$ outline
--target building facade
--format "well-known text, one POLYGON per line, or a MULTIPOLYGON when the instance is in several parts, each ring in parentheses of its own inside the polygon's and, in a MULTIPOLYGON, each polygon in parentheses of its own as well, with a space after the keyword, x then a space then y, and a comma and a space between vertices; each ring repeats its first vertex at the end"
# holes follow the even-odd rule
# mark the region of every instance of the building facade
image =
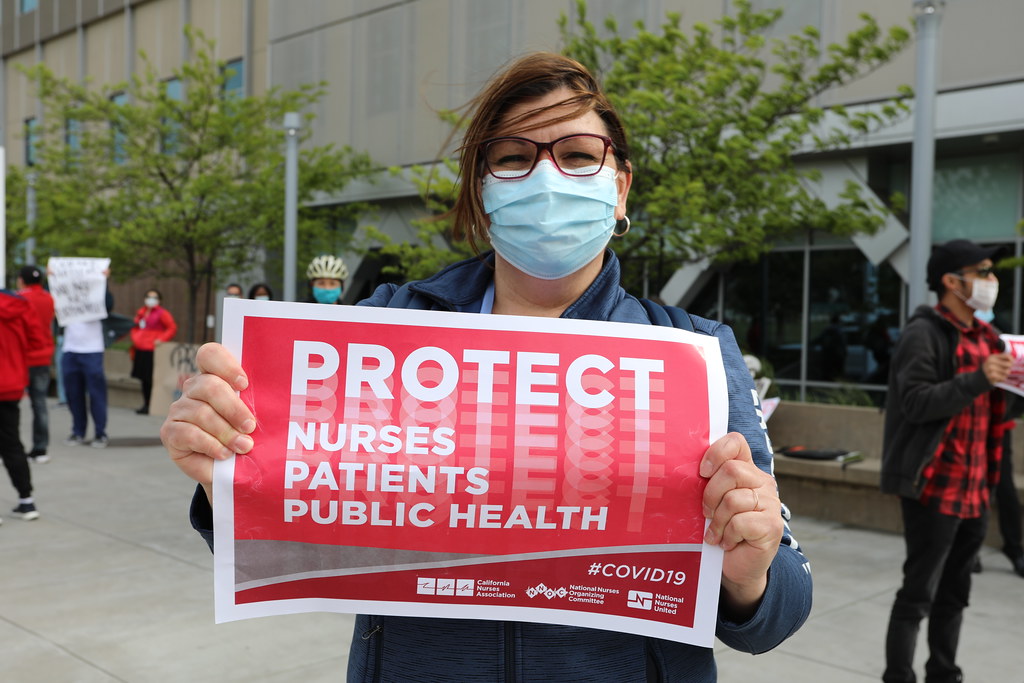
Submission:
MULTIPOLYGON (((258 94, 271 87, 293 88, 303 83, 326 81, 328 93, 317 106, 312 143, 346 145, 368 151, 381 166, 407 168, 432 161, 451 149, 450 129, 438 113, 462 106, 497 68, 516 55, 536 49, 559 50, 559 16, 575 17, 574 0, 69 0, 0 0, 0 37, 3 60, 3 134, 9 164, 30 162, 33 121, 45 115, 18 66, 44 61, 60 75, 102 83, 120 82, 140 68, 136 52, 141 49, 167 74, 187 56, 181 27, 191 23, 216 41, 218 57, 235 64, 243 92, 258 94)), ((768 360, 784 397, 869 403, 877 400, 885 382, 888 352, 906 316, 907 215, 892 215, 879 236, 841 240, 808 227, 804 238, 777 246, 757 263, 722 267, 685 263, 659 294, 665 301, 733 324, 742 347, 768 360)), ((1009 254, 1024 254, 1016 226, 1024 211, 1024 53, 1016 44, 1024 19, 1024 4, 1011 0, 947 0, 939 33, 933 238, 937 242, 958 237, 1005 245, 1009 254)), ((824 173, 818 191, 827 199, 850 178, 883 197, 910 190, 912 117, 861 139, 842 152, 798 159, 824 173)), ((912 1, 754 0, 755 8, 782 7, 784 15, 774 32, 783 36, 813 24, 826 44, 838 41, 859 25, 858 13, 871 13, 883 27, 899 24, 912 28, 912 1)), ((321 204, 371 200, 381 208, 366 220, 399 240, 414 237, 411 221, 425 213, 413 185, 401 176, 384 175, 375 183, 353 183, 342 196, 321 198, 321 204)), ((588 15, 596 24, 611 13, 624 28, 639 20, 657 27, 669 10, 682 12, 684 26, 712 22, 732 10, 730 0, 589 0, 588 15)), ((872 106, 897 94, 899 85, 915 83, 914 48, 910 47, 899 57, 858 82, 822 98, 820 105, 872 106)), ((1022 282, 1020 268, 1002 273, 997 320, 1006 331, 1021 331, 1022 282)), ((378 263, 349 252, 353 274, 345 300, 360 298, 380 279, 378 263)))

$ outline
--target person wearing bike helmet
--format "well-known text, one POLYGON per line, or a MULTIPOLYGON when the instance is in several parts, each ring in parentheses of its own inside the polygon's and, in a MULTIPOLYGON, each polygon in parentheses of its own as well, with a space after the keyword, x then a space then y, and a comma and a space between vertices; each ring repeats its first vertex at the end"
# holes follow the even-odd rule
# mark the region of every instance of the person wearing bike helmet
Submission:
POLYGON ((333 255, 324 254, 316 257, 310 262, 306 272, 311 291, 309 302, 328 304, 336 304, 341 303, 341 296, 343 289, 343 282, 348 275, 348 270, 343 260, 333 255))

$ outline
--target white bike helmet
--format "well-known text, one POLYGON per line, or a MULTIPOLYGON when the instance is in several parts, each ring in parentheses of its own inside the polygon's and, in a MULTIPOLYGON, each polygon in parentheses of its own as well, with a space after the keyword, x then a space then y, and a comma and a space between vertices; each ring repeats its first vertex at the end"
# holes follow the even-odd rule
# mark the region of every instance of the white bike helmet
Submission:
POLYGON ((342 280, 346 279, 348 275, 348 270, 343 260, 335 256, 328 254, 324 254, 314 258, 310 263, 307 269, 306 275, 308 280, 323 278, 342 280))

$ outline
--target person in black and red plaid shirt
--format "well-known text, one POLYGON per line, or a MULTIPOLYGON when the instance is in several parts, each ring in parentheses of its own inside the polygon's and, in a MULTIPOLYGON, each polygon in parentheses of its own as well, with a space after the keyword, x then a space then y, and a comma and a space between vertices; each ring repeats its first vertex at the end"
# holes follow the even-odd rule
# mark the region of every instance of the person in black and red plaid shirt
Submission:
POLYGON ((882 680, 888 683, 913 683, 916 679, 912 665, 921 620, 927 617, 930 654, 925 667, 925 683, 961 682, 964 676, 955 661, 963 610, 968 603, 972 564, 985 538, 990 487, 998 481, 1005 423, 1005 396, 993 386, 1007 378, 1012 362, 993 328, 973 315, 976 310, 991 310, 999 289, 992 265, 1001 248, 980 246, 965 240, 955 240, 934 247, 927 267, 928 285, 940 297, 936 307, 920 306, 904 328, 892 357, 884 428, 881 491, 900 495, 907 557, 903 566, 904 578, 893 605, 886 638, 886 668, 882 680))

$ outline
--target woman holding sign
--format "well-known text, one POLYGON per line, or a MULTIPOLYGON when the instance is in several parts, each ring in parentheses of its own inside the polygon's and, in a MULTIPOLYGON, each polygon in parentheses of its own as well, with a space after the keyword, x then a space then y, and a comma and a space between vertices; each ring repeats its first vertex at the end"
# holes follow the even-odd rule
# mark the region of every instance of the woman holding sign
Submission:
MULTIPOLYGON (((627 201, 633 170, 622 122, 583 65, 557 54, 537 53, 519 59, 492 80, 476 99, 461 150, 461 188, 452 212, 457 226, 473 245, 489 242, 495 250, 450 266, 431 278, 403 286, 383 285, 361 305, 652 324, 647 308, 619 286, 619 264, 607 242, 628 230, 627 201)), ((731 331, 718 323, 690 317, 696 332, 719 338, 726 369, 729 399, 728 434, 711 445, 700 462, 699 475, 707 479, 703 500, 704 515, 710 522, 704 541, 724 550, 716 636, 731 647, 754 653, 770 650, 800 627, 810 610, 811 583, 806 561, 789 534, 771 470, 771 451, 760 419, 753 386, 731 331)), ((373 616, 358 616, 350 657, 349 680, 475 680, 714 681, 716 669, 712 650, 665 640, 601 630, 533 623, 373 616)), ((252 449, 255 417, 235 393, 249 384, 240 363, 220 345, 206 345, 196 357, 202 373, 189 381, 162 430, 162 438, 177 466, 202 485, 193 502, 192 523, 211 542, 211 485, 213 461, 252 449)))

